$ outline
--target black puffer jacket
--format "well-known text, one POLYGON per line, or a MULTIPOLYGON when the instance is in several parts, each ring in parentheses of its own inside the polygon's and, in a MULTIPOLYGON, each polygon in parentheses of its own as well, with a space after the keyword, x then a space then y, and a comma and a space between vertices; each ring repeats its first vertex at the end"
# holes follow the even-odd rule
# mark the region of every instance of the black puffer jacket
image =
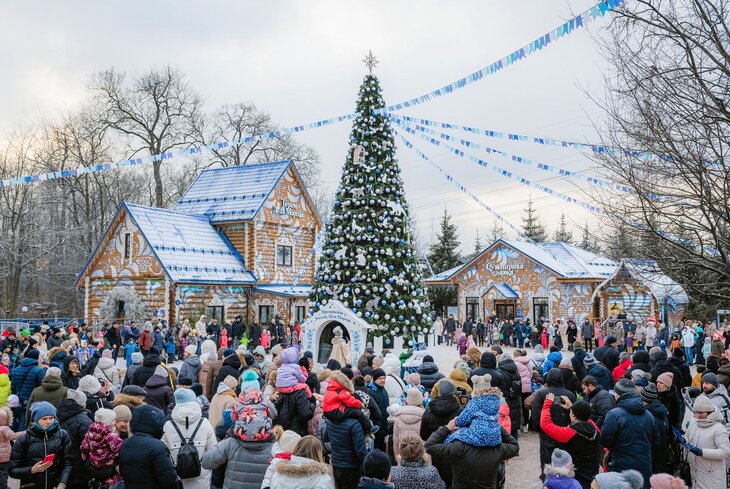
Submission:
POLYGON ((588 395, 586 399, 591 406, 591 418, 596 424, 600 428, 602 425, 608 412, 615 407, 615 400, 613 396, 609 391, 598 385, 592 393, 588 395))
POLYGON ((325 442, 329 442, 330 446, 338 448, 331 451, 331 463, 334 468, 360 468, 367 453, 364 435, 361 424, 355 418, 345 418, 339 422, 335 422, 328 419, 325 420, 326 427, 325 442))
POLYGON ((631 380, 631 372, 635 370, 641 370, 647 373, 651 373, 650 357, 648 351, 643 350, 639 350, 634 353, 632 357, 632 364, 626 372, 624 377, 631 380))
MULTIPOLYGON (((437 431, 440 427, 445 426, 462 412, 463 408, 455 396, 443 397, 439 396, 432 399, 423 414, 421 422, 420 435, 421 439, 428 440, 433 433, 437 431)), ((437 469, 441 478, 445 483, 447 488, 451 487, 452 476, 451 461, 447 459, 442 459, 438 457, 433 457, 432 463, 437 469)))
POLYGON ((81 487, 86 487, 91 477, 85 469, 80 453, 80 446, 92 422, 91 415, 88 410, 81 406, 72 399, 64 399, 59 405, 57 409, 57 419, 59 420, 60 426, 70 437, 71 441, 71 453, 74 468, 71 477, 71 482, 74 486, 81 487))
POLYGON ((278 413, 275 424, 279 424, 286 430, 291 430, 302 436, 308 435, 308 423, 313 417, 316 405, 316 401, 313 396, 311 399, 307 397, 306 391, 302 390, 298 390, 288 394, 280 394, 275 406, 278 413))
POLYGON ((212 392, 216 392, 218 386, 229 375, 238 380, 240 375, 241 365, 238 355, 234 354, 225 358, 221 367, 213 383, 213 388, 212 392))
POLYGON ((511 429, 511 434, 514 436, 519 430, 521 426, 521 412, 522 402, 521 398, 522 388, 522 384, 521 377, 518 371, 516 363, 511 359, 506 359, 499 362, 499 370, 502 374, 503 378, 503 384, 499 387, 502 389, 503 395, 510 411, 511 429))
POLYGON ((490 382, 492 386, 497 386, 502 388, 503 382, 502 374, 497 369, 497 363, 495 355, 490 352, 485 352, 481 355, 479 368, 473 369, 470 374, 470 384, 471 382, 471 378, 478 375, 483 376, 488 374, 492 377, 490 382))
POLYGON ((150 405, 156 407, 164 412, 170 403, 174 401, 174 396, 167 378, 160 375, 152 375, 145 385, 146 396, 145 397, 145 402, 150 405))
MULTIPOLYGON (((572 403, 576 402, 576 398, 574 394, 563 387, 563 382, 561 369, 557 368, 553 368, 545 375, 545 387, 536 392, 531 413, 531 418, 534 430, 539 432, 541 440, 553 440, 541 431, 540 426, 540 417, 545 398, 549 393, 553 393, 556 399, 564 395, 568 397, 572 403)), ((556 403, 551 407, 550 414, 551 418, 557 426, 568 426, 570 423, 569 410, 562 408, 556 403)))
POLYGON ((119 458, 120 473, 125 482, 125 489, 168 489, 177 487, 178 478, 167 447, 160 439, 163 433, 163 428, 166 420, 163 412, 153 406, 143 405, 134 409, 130 427, 133 435, 124 441, 120 449, 119 458))
POLYGON ((436 383, 441 379, 445 377, 443 373, 439 371, 438 366, 433 362, 424 362, 416 369, 420 376, 421 383, 427 391, 430 391, 436 383))
POLYGON ((20 486, 24 489, 50 489, 61 483, 68 485, 73 466, 72 442, 68 433, 62 429, 57 424, 46 433, 34 426, 27 430, 25 435, 21 436, 13 445, 9 467, 9 477, 20 479, 20 486), (55 454, 54 462, 47 471, 35 474, 31 473, 32 466, 51 454, 55 454))
POLYGON ((433 433, 425 443, 426 450, 432 457, 451 461, 453 474, 452 489, 496 489, 498 468, 501 462, 519 454, 519 446, 517 440, 502 428, 502 443, 495 447, 477 447, 466 444, 459 440, 455 440, 447 444, 443 444, 444 440, 450 433, 447 427, 441 427, 433 433))
POLYGON ((584 349, 579 349, 574 352, 574 356, 571 360, 571 364, 574 372, 579 382, 582 382, 583 378, 588 374, 583 361, 588 354, 584 349))
POLYGON ((75 376, 70 372, 69 367, 72 361, 76 361, 77 365, 79 360, 68 354, 63 361, 63 372, 61 378, 64 385, 69 389, 78 389, 80 379, 82 375, 80 371, 75 376))
POLYGON ((111 392, 107 397, 100 392, 93 395, 87 394, 86 409, 90 412, 92 417, 98 409, 104 408, 109 409, 115 408, 113 402, 114 396, 111 392))
POLYGON ((131 384, 136 385, 140 387, 144 387, 148 380, 154 374, 155 368, 161 364, 160 355, 151 353, 144 359, 141 366, 137 367, 132 378, 131 384))

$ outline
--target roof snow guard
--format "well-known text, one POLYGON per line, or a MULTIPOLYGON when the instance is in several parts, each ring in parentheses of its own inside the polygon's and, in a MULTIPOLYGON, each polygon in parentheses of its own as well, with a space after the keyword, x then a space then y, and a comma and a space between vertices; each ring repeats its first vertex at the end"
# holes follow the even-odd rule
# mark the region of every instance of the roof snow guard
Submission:
POLYGON ((233 283, 240 284, 255 283, 256 279, 252 272, 246 270, 242 259, 224 236, 214 228, 206 217, 186 214, 172 210, 148 207, 126 203, 123 204, 153 250, 171 280, 176 283, 233 283))
POLYGON ((213 223, 236 221, 253 219, 261 208, 276 184, 292 162, 288 161, 252 164, 234 167, 206 169, 201 172, 173 209, 180 212, 205 216, 213 223))

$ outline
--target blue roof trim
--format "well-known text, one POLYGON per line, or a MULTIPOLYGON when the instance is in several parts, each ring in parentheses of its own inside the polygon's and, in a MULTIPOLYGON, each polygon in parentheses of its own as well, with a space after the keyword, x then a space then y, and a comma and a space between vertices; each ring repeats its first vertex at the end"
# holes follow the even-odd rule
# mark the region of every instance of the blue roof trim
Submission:
MULTIPOLYGON (((261 210, 278 183, 281 179, 284 174, 287 170, 292 164, 292 160, 287 160, 287 163, 274 181, 271 187, 257 209, 253 215, 254 219, 258 215, 261 210)), ((283 163, 284 161, 280 162, 275 163, 283 163)))
POLYGON ((174 282, 171 275, 164 262, 160 257, 152 243, 148 238, 144 232, 143 228, 139 224, 132 211, 126 201, 123 201, 120 207, 124 207, 127 211, 136 226, 144 238, 147 242, 156 258, 159 262, 163 270, 172 283, 174 282))
POLYGON ((117 209, 113 217, 109 221, 104 232, 101 236, 81 271, 77 276, 75 283, 77 287, 81 278, 86 272, 88 267, 95 256, 101 244, 110 230, 114 222, 118 216, 123 207, 124 201, 117 209))

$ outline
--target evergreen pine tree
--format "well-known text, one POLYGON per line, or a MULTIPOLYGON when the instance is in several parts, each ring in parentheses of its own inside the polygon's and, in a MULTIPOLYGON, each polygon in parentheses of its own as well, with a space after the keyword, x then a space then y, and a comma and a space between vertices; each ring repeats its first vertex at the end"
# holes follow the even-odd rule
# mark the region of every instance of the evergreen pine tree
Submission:
POLYGON ((596 241, 590 231, 587 222, 586 225, 581 229, 582 231, 580 244, 578 246, 581 248, 594 253, 598 253, 599 251, 596 241))
POLYGON ((567 222, 564 213, 561 213, 561 217, 559 222, 559 226, 554 235, 554 241, 563 242, 569 244, 573 244, 573 236, 572 232, 568 230, 567 226, 567 222))
POLYGON ((476 233, 474 245, 474 252, 472 256, 472 257, 476 256, 483 250, 484 246, 482 242, 481 238, 479 234, 479 230, 477 228, 476 233))
POLYGON ((428 258, 432 268, 436 274, 455 267, 460 264, 460 255, 458 249, 460 245, 457 233, 457 227, 451 221, 451 217, 445 208, 440 224, 440 230, 434 242, 431 246, 428 258))
POLYGON ((539 219, 533 207, 533 202, 531 198, 528 201, 528 206, 525 210, 526 215, 522 218, 523 222, 523 232, 530 240, 537 243, 544 242, 547 240, 547 234, 545 228, 539 221, 539 219))
POLYGON ((496 220, 494 220, 493 224, 490 230, 488 246, 492 244, 500 239, 505 239, 505 231, 502 225, 496 220))
POLYGON ((327 225, 322 253, 310 295, 310 307, 314 313, 331 300, 338 300, 374 327, 370 332, 377 336, 394 334, 408 337, 417 330, 425 332, 430 328, 430 318, 421 268, 414 252, 409 231, 409 213, 398 163, 395 158, 394 136, 388 118, 375 110, 386 107, 377 76, 370 74, 365 77, 360 89, 356 109, 358 113, 349 137, 350 151, 345 162, 330 221, 327 225))

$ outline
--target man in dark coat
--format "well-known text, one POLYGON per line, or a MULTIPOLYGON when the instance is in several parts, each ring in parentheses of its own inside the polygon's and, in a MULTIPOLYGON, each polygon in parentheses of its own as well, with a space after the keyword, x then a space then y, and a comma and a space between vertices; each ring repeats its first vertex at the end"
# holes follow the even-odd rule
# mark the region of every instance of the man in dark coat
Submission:
POLYGON ((601 363, 611 372, 618 366, 619 362, 618 342, 616 338, 612 336, 608 336, 603 346, 600 347, 595 350, 594 355, 597 361, 601 363))
POLYGON ((240 359, 233 349, 228 349, 224 351, 224 358, 223 363, 216 377, 213 382, 212 392, 216 392, 219 384, 229 375, 239 380, 241 373, 241 363, 240 359))
POLYGON ((613 379, 610 371, 602 364, 597 361, 593 356, 589 354, 584 359, 584 364, 586 368, 587 375, 593 377, 600 386, 607 390, 611 390, 613 387, 613 379))
POLYGON ((471 317, 467 317, 463 325, 463 331, 464 335, 468 337, 472 334, 473 328, 473 324, 472 319, 471 317))
POLYGON ((580 327, 580 331, 582 336, 586 351, 590 353, 593 351, 593 347, 595 331, 594 327, 589 318, 586 317, 580 327))
MULTIPOLYGON (((421 422, 420 433, 421 439, 426 440, 441 426, 445 426, 462 412, 463 408, 455 396, 456 391, 456 387, 454 383, 447 379, 439 380, 438 386, 439 388, 439 395, 431 399, 423 414, 421 422)), ((442 459, 438 457, 433 457, 432 462, 437 469, 441 478, 445 483, 447 488, 451 487, 452 478, 451 461, 442 459)))
POLYGON ((517 438, 521 425, 521 410, 522 402, 521 398, 522 388, 522 381, 515 362, 511 357, 509 353, 506 352, 501 355, 501 359, 498 365, 498 369, 503 378, 502 385, 499 386, 502 391, 505 400, 509 408, 511 424, 511 435, 517 438))
MULTIPOLYGON (((540 418, 543 404, 548 393, 552 393, 556 399, 562 396, 566 396, 572 403, 576 401, 575 395, 571 392, 563 387, 563 379, 561 369, 557 368, 553 368, 545 375, 545 388, 538 390, 535 395, 531 416, 532 424, 534 430, 540 432, 540 454, 541 470, 546 464, 550 464, 553 450, 560 445, 540 429, 540 418)), ((550 414, 552 420, 558 426, 568 426, 570 422, 568 411, 556 404, 552 408, 550 414)))
POLYGON ((278 415, 274 424, 280 424, 284 430, 289 430, 293 431, 301 436, 309 435, 308 424, 314 415, 316 405, 316 401, 314 397, 308 399, 306 391, 302 390, 297 390, 287 394, 279 393, 279 396, 275 403, 278 415))
POLYGON ((456 322, 452 314, 450 314, 444 326, 444 329, 447 333, 447 345, 453 345, 456 328, 456 322))
POLYGON ((630 469, 638 470, 643 476, 645 489, 650 489, 649 480, 652 474, 652 453, 656 450, 659 443, 659 435, 655 419, 647 410, 638 394, 634 383, 627 379, 620 379, 615 386, 617 401, 617 406, 608 413, 601 429, 601 441, 603 446, 609 450, 608 470, 612 472, 619 472, 630 469))
POLYGON ((439 367, 434 361, 431 355, 424 356, 422 364, 418 366, 417 371, 420 375, 421 383, 426 390, 430 392, 434 385, 441 379, 445 377, 443 373, 439 371, 439 367))
POLYGON ((57 417, 60 427, 68 433, 71 439, 71 450, 74 466, 68 486, 68 489, 87 489, 91 477, 85 468, 85 464, 81 457, 80 450, 80 446, 92 423, 91 413, 86 408, 87 398, 85 394, 77 390, 69 389, 67 392, 67 398, 60 402, 57 409, 57 417))
POLYGON ((631 380, 631 372, 635 370, 642 370, 643 372, 650 373, 652 368, 650 364, 650 356, 648 351, 644 350, 637 350, 632 356, 632 364, 627 370, 624 377, 631 380))
POLYGON ((118 326, 118 322, 113 322, 110 328, 107 329, 105 333, 105 338, 106 346, 112 349, 112 359, 116 361, 118 354, 120 348, 122 344, 122 336, 118 326))
POLYGON ((676 386, 677 384, 677 388, 681 393, 681 389, 685 387, 690 387, 692 383, 692 378, 689 366, 685 361, 685 353, 683 348, 676 348, 674 351, 672 357, 667 358, 667 363, 675 367, 681 374, 680 378, 674 377, 676 386))
POLYGON ((517 440, 501 428, 502 444, 491 447, 479 447, 467 444, 457 439, 447 444, 443 443, 447 436, 457 429, 454 418, 445 426, 440 427, 429 438, 425 444, 426 452, 433 457, 451 461, 453 478, 451 489, 491 489, 497 487, 499 466, 503 461, 518 455, 519 447, 517 440))
POLYGON ((144 359, 142 365, 137 368, 136 369, 132 378, 131 384, 136 385, 143 388, 151 376, 154 375, 156 367, 160 365, 161 361, 158 352, 151 350, 149 354, 144 359))
POLYGON ((490 385, 499 387, 503 385, 504 380, 502 374, 497 369, 497 365, 496 356, 490 352, 485 352, 481 355, 479 367, 472 370, 470 374, 470 379, 477 375, 481 376, 489 374, 491 377, 490 385))
POLYGON ((231 326, 231 334, 235 345, 238 345, 240 343, 240 339, 242 338, 246 331, 246 325, 241 315, 237 315, 235 319, 231 326))
POLYGON ((600 429, 608 412, 615 407, 615 398, 597 382, 596 379, 588 374, 583 380, 581 385, 585 399, 590 403, 591 409, 591 418, 600 429))
POLYGON ((133 411, 130 427, 133 435, 122 442, 119 454, 119 471, 125 483, 125 489, 168 489, 178 487, 178 478, 167 446, 160 440, 166 419, 162 411, 152 406, 143 405, 136 407, 133 411))
POLYGON ((368 385, 366 391, 376 403, 381 413, 381 418, 379 422, 380 429, 375 433, 375 448, 385 451, 385 439, 387 432, 388 425, 387 418, 387 409, 390 403, 388 394, 384 387, 386 378, 386 375, 383 369, 378 368, 372 371, 372 380, 368 385))
POLYGON ((661 403, 656 385, 654 383, 650 383, 641 389, 640 396, 646 408, 652 415, 655 419, 658 431, 659 442, 652 454, 652 469, 653 473, 663 473, 667 472, 671 473, 672 468, 667 466, 669 439, 670 428, 668 418, 668 409, 661 403))
POLYGON ((331 463, 333 471, 333 478, 338 489, 353 489, 357 488, 361 473, 361 467, 367 452, 365 441, 365 434, 359 421, 351 417, 347 417, 338 422, 325 419, 326 429, 324 442, 335 448, 331 453, 331 463))
POLYGON ((34 389, 40 386, 45 375, 45 370, 39 366, 39 359, 40 351, 33 349, 28 352, 18 367, 14 368, 11 372, 11 386, 12 392, 18 396, 21 402, 21 406, 25 407, 34 389))
POLYGON ((584 360, 588 353, 583 347, 583 343, 579 341, 575 341, 573 344, 574 355, 571 359, 571 364, 574 372, 578 380, 582 381, 587 374, 587 370, 584 364, 584 360))
MULTIPOLYGON (((260 345, 261 333, 261 327, 256 323, 252 323, 249 330, 249 343, 248 347, 251 352, 255 347, 260 345)), ((269 345, 272 346, 274 345, 269 345)))

